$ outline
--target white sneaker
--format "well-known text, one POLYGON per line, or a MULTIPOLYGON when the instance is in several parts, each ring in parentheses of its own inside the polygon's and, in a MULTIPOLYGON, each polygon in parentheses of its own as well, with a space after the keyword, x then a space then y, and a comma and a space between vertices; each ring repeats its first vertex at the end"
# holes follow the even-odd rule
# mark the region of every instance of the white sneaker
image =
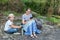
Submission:
POLYGON ((16 32, 18 33, 13 33, 17 35, 21 33, 16 32))

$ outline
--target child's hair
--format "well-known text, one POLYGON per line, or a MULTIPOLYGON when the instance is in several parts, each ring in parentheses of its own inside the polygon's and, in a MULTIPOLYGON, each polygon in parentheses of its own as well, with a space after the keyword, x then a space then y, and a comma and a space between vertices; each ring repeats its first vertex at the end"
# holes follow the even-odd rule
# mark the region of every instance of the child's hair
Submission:
POLYGON ((33 19, 33 17, 30 17, 30 19, 33 19))
POLYGON ((30 8, 26 8, 26 12, 28 10, 32 10, 30 8))
POLYGON ((8 15, 8 19, 12 17, 11 16, 15 17, 14 14, 13 15, 12 13, 8 15))

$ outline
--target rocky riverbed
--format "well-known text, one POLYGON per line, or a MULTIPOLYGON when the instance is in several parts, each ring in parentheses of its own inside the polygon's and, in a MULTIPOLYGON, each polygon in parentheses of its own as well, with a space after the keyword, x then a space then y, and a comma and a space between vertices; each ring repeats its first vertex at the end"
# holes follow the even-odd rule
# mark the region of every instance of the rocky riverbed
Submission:
MULTIPOLYGON (((20 33, 20 35, 12 34, 7 34, 2 31, 4 29, 0 29, 0 40, 60 40, 60 28, 56 28, 58 27, 56 26, 44 25, 42 31, 42 33, 38 34, 37 33, 38 38, 32 38, 29 36, 23 35, 23 37, 20 33)), ((2 24, 1 27, 4 27, 2 24)))
MULTIPOLYGON (((32 38, 29 36, 23 35, 23 37, 20 33, 20 35, 12 34, 8 34, 4 33, 4 29, 3 31, 4 27, 4 24, 6 23, 0 23, 0 40, 60 40, 60 28, 57 27, 59 26, 53 25, 46 25, 48 24, 44 25, 43 26, 43 27, 41 31, 43 31, 39 34, 37 34, 38 38, 32 38)), ((18 24, 20 24, 19 20, 17 23, 18 24)))

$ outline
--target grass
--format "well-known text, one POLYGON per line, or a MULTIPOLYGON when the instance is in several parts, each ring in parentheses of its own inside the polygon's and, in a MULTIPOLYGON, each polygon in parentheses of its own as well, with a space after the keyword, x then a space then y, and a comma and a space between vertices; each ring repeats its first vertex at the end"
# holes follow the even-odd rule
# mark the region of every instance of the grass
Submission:
POLYGON ((52 17, 48 18, 48 17, 45 19, 53 23, 59 23, 60 21, 60 19, 54 18, 56 17, 52 17))
POLYGON ((7 16, 12 13, 16 16, 20 16, 21 14, 16 12, 8 11, 4 11, 2 12, 4 16, 7 16))
POLYGON ((48 18, 50 17, 43 18, 43 16, 39 16, 36 18, 40 18, 41 20, 41 18, 51 22, 54 23, 60 23, 60 19, 59 19, 55 17, 52 17, 48 18))

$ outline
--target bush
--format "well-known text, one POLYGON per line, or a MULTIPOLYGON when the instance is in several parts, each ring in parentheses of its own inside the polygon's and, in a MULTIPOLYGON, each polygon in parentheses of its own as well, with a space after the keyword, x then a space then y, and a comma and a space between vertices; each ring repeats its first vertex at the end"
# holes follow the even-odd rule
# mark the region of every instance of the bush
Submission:
POLYGON ((8 0, 0 0, 0 3, 4 4, 8 3, 8 0))
POLYGON ((12 11, 3 11, 2 13, 6 16, 7 16, 11 13, 12 13, 16 16, 20 16, 22 14, 12 11))
POLYGON ((25 8, 31 8, 32 10, 33 11, 39 13, 37 14, 45 15, 43 14, 47 13, 47 8, 46 4, 47 0, 36 0, 38 1, 34 0, 23 0, 23 2, 25 5, 24 9, 25 8))
POLYGON ((48 18, 48 17, 45 19, 53 23, 58 23, 58 19, 57 19, 53 17, 48 18))

